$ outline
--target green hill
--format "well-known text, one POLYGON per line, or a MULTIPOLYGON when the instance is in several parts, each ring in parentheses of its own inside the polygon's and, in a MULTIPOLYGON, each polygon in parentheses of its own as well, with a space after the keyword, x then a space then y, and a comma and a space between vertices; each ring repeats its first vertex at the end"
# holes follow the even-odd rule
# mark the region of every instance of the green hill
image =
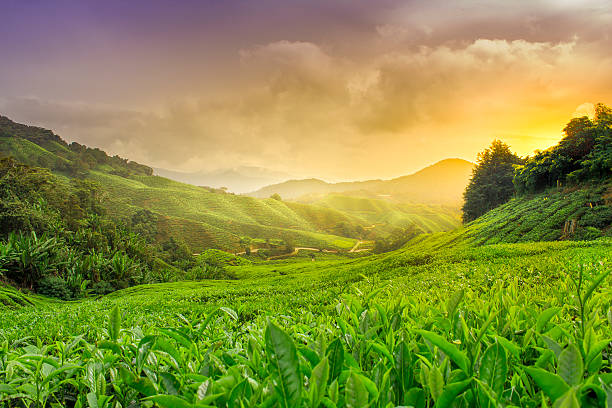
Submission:
POLYGON ((177 182, 157 176, 134 176, 126 178, 93 170, 89 176, 102 185, 107 195, 105 205, 122 217, 130 217, 141 208, 147 209, 161 216, 163 224, 171 234, 183 238, 196 252, 209 247, 231 250, 240 248, 239 242, 242 237, 266 239, 291 239, 298 245, 346 249, 354 245, 355 239, 337 236, 331 233, 334 227, 340 223, 359 225, 360 220, 331 209, 309 206, 289 204, 271 199, 262 200, 249 197, 222 193, 212 193, 203 188, 177 182))
POLYGON ((460 213, 455 207, 397 202, 389 200, 350 196, 338 194, 329 194, 318 200, 314 200, 312 204, 323 207, 334 209, 353 216, 361 220, 373 230, 387 230, 394 227, 408 227, 413 225, 425 233, 448 231, 460 226, 460 213))
MULTIPOLYGON (((306 204, 228 194, 223 191, 189 185, 152 175, 151 168, 115 156, 110 158, 105 152, 75 143, 68 144, 50 130, 18 124, 0 115, 0 154, 13 157, 25 164, 49 168, 60 177, 93 179, 102 189, 102 205, 115 219, 128 219, 142 209, 152 211, 158 219, 157 241, 163 241, 172 237, 185 241, 195 253, 207 248, 217 248, 233 251, 244 247, 244 238, 255 239, 260 243, 286 241, 298 246, 322 248, 351 249, 372 223, 383 223, 392 226, 405 226, 412 223, 425 232, 448 230, 458 225, 457 218, 441 207, 422 205, 417 211, 398 209, 385 217, 381 213, 390 208, 380 207, 377 216, 364 216, 341 206, 335 206, 325 202, 306 204)), ((369 240, 389 232, 385 228, 368 233, 369 240)))

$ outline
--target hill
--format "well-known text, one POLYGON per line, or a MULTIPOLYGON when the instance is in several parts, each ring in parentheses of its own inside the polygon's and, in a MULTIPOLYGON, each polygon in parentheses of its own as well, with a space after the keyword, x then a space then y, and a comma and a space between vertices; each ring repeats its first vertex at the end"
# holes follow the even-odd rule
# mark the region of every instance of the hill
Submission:
MULTIPOLYGON (((95 181, 100 188, 101 206, 118 221, 128 221, 142 210, 151 211, 155 221, 155 233, 151 235, 159 244, 173 238, 186 242, 193 252, 199 252, 206 248, 216 248, 232 251, 241 250, 251 242, 256 246, 277 246, 281 243, 307 247, 341 249, 350 249, 363 237, 364 229, 370 225, 371 221, 329 205, 303 204, 229 194, 222 190, 194 186, 152 175, 153 170, 149 167, 116 156, 110 157, 105 152, 75 143, 69 144, 49 130, 15 123, 5 117, 0 117, 0 154, 13 157, 25 164, 49 168, 61 179, 87 179, 95 181)), ((437 219, 433 217, 424 231, 442 231, 458 225, 457 221, 449 223, 447 218, 437 219)), ((431 215, 437 210, 432 207, 431 215)), ((408 220, 401 219, 402 225, 408 220)))
POLYGON ((174 171, 158 168, 154 169, 155 174, 164 177, 177 181, 198 186, 209 186, 215 188, 221 188, 225 187, 228 191, 236 193, 247 193, 273 183, 277 183, 290 178, 291 176, 285 173, 270 170, 265 168, 253 166, 239 166, 234 168, 220 169, 209 172, 184 172, 174 171))
POLYGON ((343 195, 336 193, 332 193, 308 202, 317 206, 334 209, 362 220, 364 224, 369 225, 371 230, 379 231, 397 227, 402 228, 407 228, 415 225, 421 232, 428 233, 452 230, 460 224, 460 213, 455 207, 401 202, 385 199, 343 195))
POLYGON ((249 194, 252 196, 262 198, 277 194, 286 199, 297 199, 310 195, 322 195, 332 193, 342 193, 353 196, 355 192, 387 197, 399 201, 456 205, 461 202, 463 191, 468 182, 473 167, 473 163, 460 159, 446 159, 425 168, 413 174, 388 180, 373 180, 350 182, 330 183, 317 179, 292 180, 277 184, 268 186, 249 194))

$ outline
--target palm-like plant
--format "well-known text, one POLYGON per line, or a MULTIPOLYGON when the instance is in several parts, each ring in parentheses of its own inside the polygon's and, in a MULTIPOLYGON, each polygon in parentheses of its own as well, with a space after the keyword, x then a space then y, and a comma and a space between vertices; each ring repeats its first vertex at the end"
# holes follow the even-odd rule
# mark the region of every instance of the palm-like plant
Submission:
POLYGON ((110 265, 111 272, 114 279, 120 281, 124 281, 128 279, 132 273, 137 267, 138 263, 134 261, 127 255, 123 253, 118 252, 114 254, 111 260, 110 265))
POLYGON ((53 237, 49 238, 45 235, 39 238, 34 231, 30 234, 19 234, 11 233, 8 238, 8 243, 13 249, 15 255, 7 274, 10 278, 25 285, 30 287, 41 278, 46 275, 57 270, 60 266, 64 264, 57 255, 57 250, 61 247, 57 239, 53 237))

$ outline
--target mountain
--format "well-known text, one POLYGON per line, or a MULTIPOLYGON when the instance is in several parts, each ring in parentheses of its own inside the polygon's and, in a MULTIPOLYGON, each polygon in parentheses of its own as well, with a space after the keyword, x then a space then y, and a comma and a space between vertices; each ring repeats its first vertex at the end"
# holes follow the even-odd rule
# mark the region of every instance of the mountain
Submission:
POLYGON ((373 180, 350 182, 330 183, 317 179, 292 180, 277 184, 267 186, 249 194, 254 197, 263 198, 278 194, 284 199, 307 201, 312 201, 330 193, 341 193, 353 195, 363 195, 402 201, 457 205, 462 201, 462 194, 469 180, 474 163, 461 159, 444 159, 413 174, 388 180, 373 180))
POLYGON ((226 169, 220 169, 210 172, 201 171, 195 172, 183 172, 175 171, 159 168, 154 169, 155 174, 164 177, 181 182, 199 186, 207 186, 215 188, 220 188, 225 187, 229 191, 240 194, 256 190, 270 184, 277 183, 292 177, 289 174, 275 171, 265 168, 253 166, 240 166, 226 169))

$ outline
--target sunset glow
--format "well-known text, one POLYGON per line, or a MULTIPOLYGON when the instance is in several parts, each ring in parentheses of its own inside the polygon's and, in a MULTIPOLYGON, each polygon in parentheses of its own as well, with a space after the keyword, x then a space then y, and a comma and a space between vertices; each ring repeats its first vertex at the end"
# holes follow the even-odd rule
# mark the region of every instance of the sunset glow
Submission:
POLYGON ((16 120, 51 128, 66 138, 157 167, 186 171, 209 170, 246 165, 259 166, 301 177, 320 177, 330 180, 386 178, 407 174, 449 156, 474 161, 477 153, 494 139, 501 139, 522 156, 558 143, 563 126, 576 111, 585 112, 585 104, 612 101, 612 7, 608 1, 555 2, 551 1, 500 2, 494 5, 471 1, 456 2, 344 1, 285 2, 274 0, 252 2, 242 1, 135 2, 45 1, 20 2, 2 1, 3 24, 0 28, 0 112, 16 120))

